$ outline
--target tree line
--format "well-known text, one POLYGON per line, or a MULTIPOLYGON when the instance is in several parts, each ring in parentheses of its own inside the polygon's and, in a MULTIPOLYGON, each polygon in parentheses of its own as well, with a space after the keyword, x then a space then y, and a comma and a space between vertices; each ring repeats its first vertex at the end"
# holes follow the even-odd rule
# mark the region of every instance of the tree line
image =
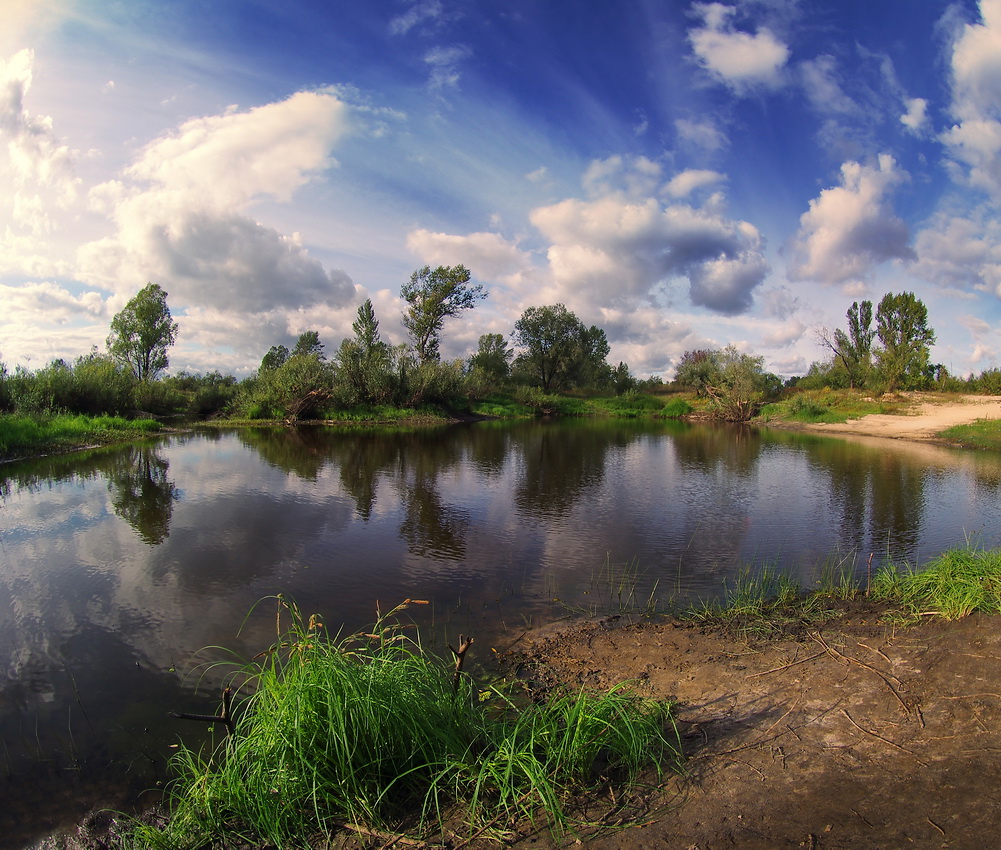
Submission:
MULTIPOLYGON (((602 328, 587 326, 563 304, 528 307, 515 323, 509 340, 497 332, 480 336, 477 350, 466 358, 442 361, 440 351, 446 321, 474 308, 487 295, 463 265, 418 268, 400 290, 405 306, 401 318, 409 341, 395 346, 383 340, 371 299, 359 305, 350 335, 329 355, 316 330, 304 331, 292 349, 277 343, 264 354, 257 371, 243 382, 215 371, 204 375, 178 374, 164 377, 178 330, 167 305, 167 292, 150 282, 112 320, 104 354, 96 348, 71 364, 59 359, 34 372, 18 367, 12 374, 0 363, 0 411, 31 413, 60 412, 228 415, 254 419, 336 418, 338 411, 387 407, 410 409, 428 405, 461 410, 476 402, 503 394, 542 410, 551 396, 571 392, 615 394, 667 388, 659 377, 636 381, 626 364, 608 365, 609 344, 602 328)), ((929 359, 935 336, 924 304, 911 293, 886 293, 874 311, 872 301, 854 302, 846 313, 847 327, 818 332, 818 339, 831 356, 812 364, 807 374, 784 381, 764 368, 764 358, 740 352, 735 346, 689 350, 682 354, 672 388, 693 391, 711 417, 746 422, 763 403, 791 389, 841 388, 880 392, 931 388, 1001 394, 1001 369, 987 370, 978 378, 957 379, 929 359)))

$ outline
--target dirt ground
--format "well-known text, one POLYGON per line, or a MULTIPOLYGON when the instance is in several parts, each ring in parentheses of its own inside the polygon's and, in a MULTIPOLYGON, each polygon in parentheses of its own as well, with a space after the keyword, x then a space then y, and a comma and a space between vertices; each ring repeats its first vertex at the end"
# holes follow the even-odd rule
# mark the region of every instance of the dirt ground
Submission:
POLYGON ((757 642, 673 620, 629 622, 621 618, 537 633, 515 651, 524 674, 544 684, 558 682, 606 687, 623 680, 637 680, 643 693, 677 702, 685 756, 685 776, 669 781, 653 801, 655 807, 642 826, 587 839, 587 846, 597 848, 681 848, 691 850, 798 848, 983 848, 999 846, 1001 798, 1001 618, 976 615, 955 623, 929 618, 912 627, 895 627, 880 621, 881 610, 856 606, 823 624, 811 626, 795 636, 757 642))
POLYGON ((837 424, 813 424, 797 426, 798 429, 831 434, 845 434, 925 441, 936 439, 936 434, 955 425, 970 424, 980 419, 1001 419, 1001 398, 994 396, 954 396, 938 397, 925 394, 912 393, 904 395, 913 403, 911 410, 904 414, 876 414, 837 424))

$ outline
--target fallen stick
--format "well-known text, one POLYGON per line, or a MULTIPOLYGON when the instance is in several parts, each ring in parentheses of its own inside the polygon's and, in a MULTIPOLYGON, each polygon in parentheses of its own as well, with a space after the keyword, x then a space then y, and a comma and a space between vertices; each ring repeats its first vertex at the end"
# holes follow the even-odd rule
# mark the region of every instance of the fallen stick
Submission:
POLYGON ((232 692, 231 688, 227 687, 222 691, 223 703, 223 707, 221 713, 217 715, 207 715, 176 712, 172 711, 168 712, 168 716, 180 719, 192 720, 211 723, 218 722, 222 723, 226 727, 228 734, 233 734, 234 730, 234 724, 231 712, 231 704, 232 692))

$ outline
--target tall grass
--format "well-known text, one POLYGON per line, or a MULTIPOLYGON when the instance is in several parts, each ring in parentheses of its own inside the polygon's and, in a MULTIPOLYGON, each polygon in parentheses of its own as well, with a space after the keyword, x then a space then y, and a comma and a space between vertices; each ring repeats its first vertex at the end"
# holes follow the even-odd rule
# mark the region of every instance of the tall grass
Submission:
POLYGON ((117 416, 97 416, 65 414, 46 416, 0 415, 0 458, 14 457, 24 453, 36 453, 92 443, 103 443, 118 439, 133 437, 157 431, 162 427, 153 419, 130 420, 117 416))
POLYGON ((278 596, 279 616, 291 612, 293 622, 258 660, 239 671, 245 696, 239 701, 233 734, 211 750, 199 753, 182 746, 173 763, 178 775, 172 790, 170 819, 162 826, 138 825, 127 846, 182 850, 239 840, 283 848, 307 847, 342 828, 387 828, 424 834, 448 828, 469 833, 503 821, 540 818, 559 831, 568 825, 567 802, 578 792, 608 781, 634 783, 647 768, 658 774, 679 759, 680 749, 669 705, 641 698, 622 685, 604 694, 562 691, 541 702, 526 701, 495 687, 481 694, 465 674, 456 679, 446 665, 424 652, 416 640, 402 631, 395 617, 408 602, 378 620, 370 632, 329 639, 315 616, 305 621, 290 601, 278 596))

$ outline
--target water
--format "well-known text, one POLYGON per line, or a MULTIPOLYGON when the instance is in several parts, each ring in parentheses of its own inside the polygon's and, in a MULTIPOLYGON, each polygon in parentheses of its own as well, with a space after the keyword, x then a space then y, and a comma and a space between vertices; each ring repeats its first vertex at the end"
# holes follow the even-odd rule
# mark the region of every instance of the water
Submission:
POLYGON ((0 680, 0 846, 20 847, 96 805, 129 806, 165 779, 164 760, 175 740, 201 741, 205 728, 166 717, 168 711, 214 712, 224 670, 203 663, 228 657, 217 645, 248 658, 275 640, 275 603, 260 599, 282 592, 324 615, 327 628, 358 629, 406 597, 429 600, 413 612, 433 645, 471 633, 482 658, 526 629, 577 610, 596 611, 653 600, 676 603, 715 594, 746 565, 781 568, 809 586, 832 558, 860 573, 887 557, 919 564, 974 535, 985 546, 1001 545, 1001 456, 933 447, 677 423, 536 421, 408 430, 262 429, 201 433, 0 468, 0 657, 7 659, 0 680))

